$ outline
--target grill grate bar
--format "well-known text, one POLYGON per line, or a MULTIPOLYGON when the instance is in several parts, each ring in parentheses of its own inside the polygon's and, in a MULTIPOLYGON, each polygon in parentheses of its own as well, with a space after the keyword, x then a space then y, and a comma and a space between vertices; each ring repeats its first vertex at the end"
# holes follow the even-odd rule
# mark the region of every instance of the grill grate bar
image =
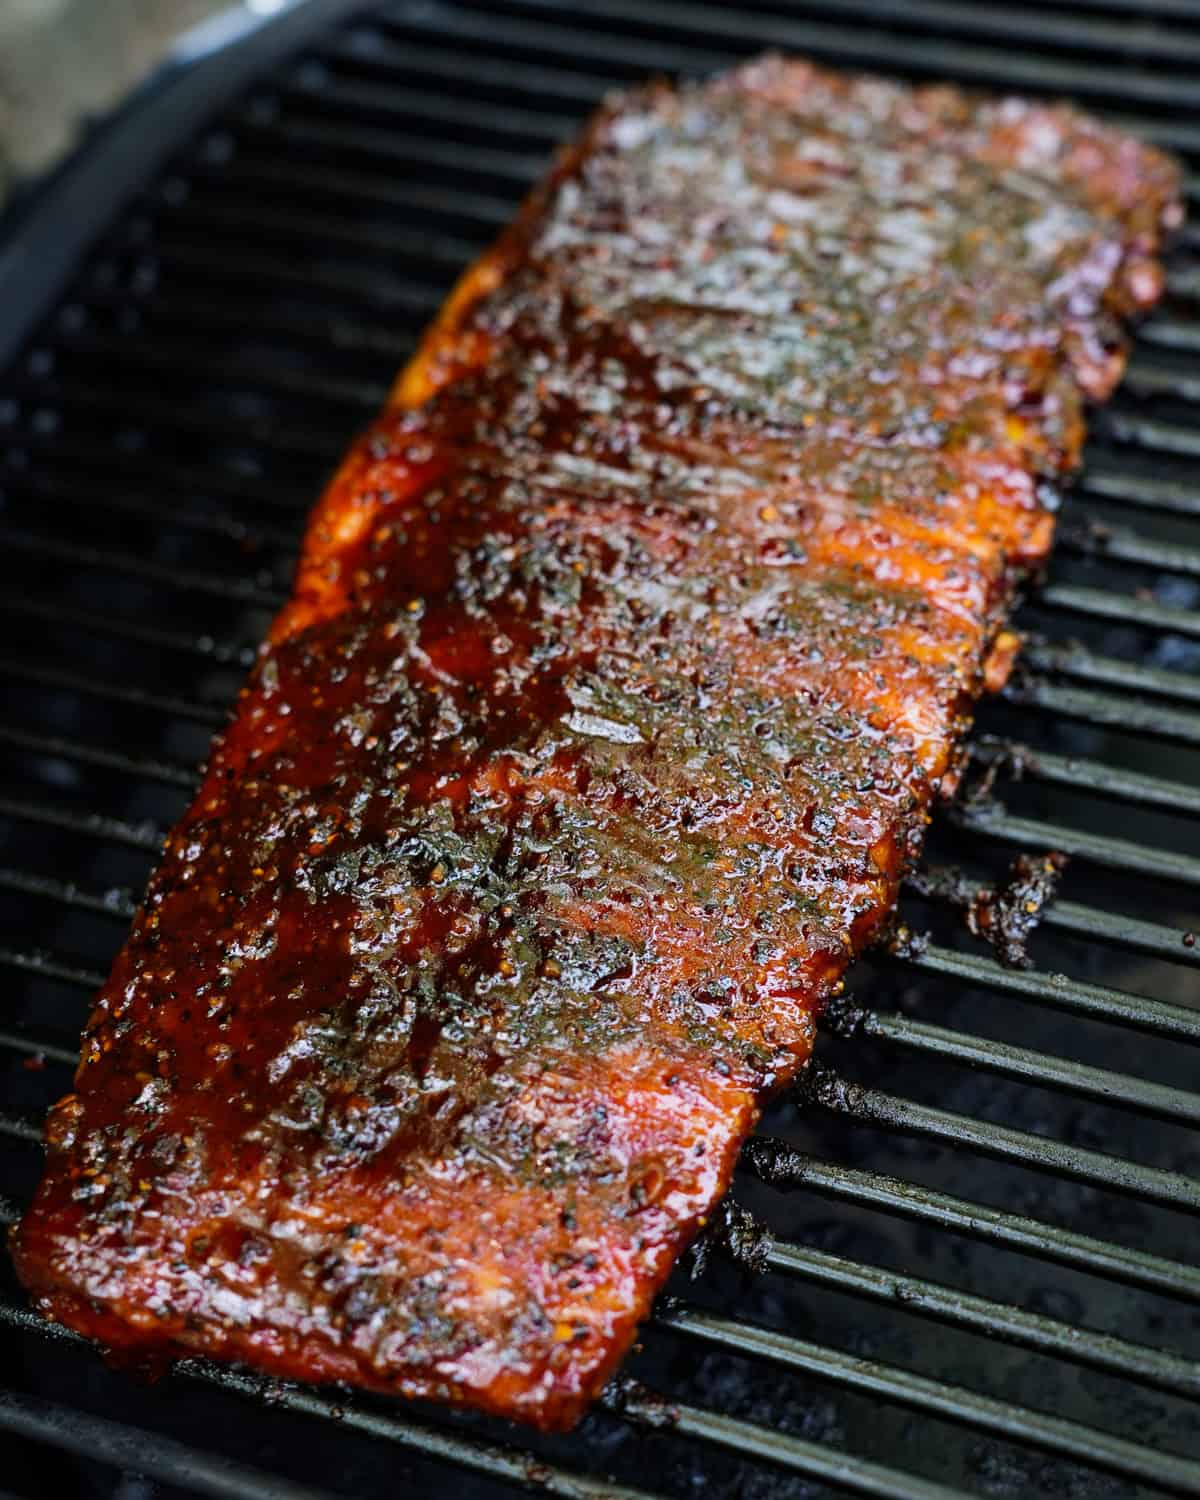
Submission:
POLYGON ((0 657, 0 675, 11 677, 42 687, 54 688, 136 708, 150 710, 174 718, 189 719, 215 726, 223 724, 227 716, 226 711, 180 698, 153 693, 140 689, 114 685, 99 678, 0 657))
POLYGON ((5 1112, 0 1111, 0 1135, 29 1144, 42 1145, 43 1129, 36 1123, 12 1116, 5 1112))
POLYGON ((295 104, 312 106, 322 114, 410 119, 479 132, 485 138, 527 136, 543 148, 578 131, 578 115, 508 104, 499 107, 483 99, 442 94, 408 86, 401 90, 359 79, 349 82, 340 79, 320 64, 302 64, 296 75, 283 81, 277 89, 278 96, 295 104))
MULTIPOLYGON (((272 1386, 269 1393, 272 1407, 334 1422, 343 1427, 398 1444, 455 1465, 569 1500, 648 1500, 645 1491, 568 1471, 530 1455, 347 1404, 339 1406, 317 1393, 292 1387, 272 1386)), ((194 1359, 177 1368, 182 1377, 262 1402, 264 1394, 263 1385, 239 1371, 223 1369, 194 1359)))
MULTIPOLYGON (((1185 371, 1153 364, 1143 359, 1129 363, 1122 384, 1125 391, 1139 397, 1156 396, 1169 396, 1187 402, 1200 401, 1200 379, 1185 371)), ((1178 294, 1183 292, 1178 282, 1180 273, 1174 273, 1168 282, 1169 290, 1178 294)))
MULTIPOLYGON (((361 209, 365 204, 391 207, 410 213, 430 213, 450 216, 487 226, 490 233, 502 229, 512 217, 513 205, 510 198, 496 197, 450 183, 432 184, 380 179, 368 173, 329 170, 317 164, 235 154, 228 163, 210 175, 214 190, 221 191, 244 184, 254 189, 288 189, 308 203, 323 197, 361 209)), ((206 182, 203 163, 199 163, 194 171, 200 182, 206 182)))
MULTIPOLYGON (((387 361, 389 372, 413 351, 413 335, 371 322, 353 319, 340 312, 316 313, 276 308, 227 292, 218 299, 187 295, 168 288, 139 303, 140 317, 156 331, 180 329, 209 336, 217 329, 242 335, 252 328, 256 341, 266 338, 307 348, 313 346, 327 356, 331 350, 387 361)), ((94 290, 89 292, 86 301, 88 309, 120 309, 127 305, 123 294, 94 290)), ((102 350, 117 343, 116 336, 95 340, 95 349, 102 350)), ((78 342, 74 335, 66 347, 73 350, 78 342)))
POLYGON ((160 852, 164 836, 163 832, 146 823, 138 825, 125 820, 93 812, 78 813, 66 807, 38 803, 31 800, 0 796, 0 816, 31 822, 41 826, 52 827, 83 837, 95 838, 152 853, 160 852))
POLYGON ((240 505, 259 505, 289 511, 301 522, 311 502, 312 477, 306 476, 303 483, 289 484, 269 475, 241 468, 226 470, 220 467, 220 455, 211 455, 205 468, 194 467, 140 449, 133 453, 62 430, 46 433, 29 428, 11 432, 10 462, 0 484, 22 474, 30 461, 30 450, 37 454, 39 474, 44 474, 51 460, 82 468, 89 479, 96 476, 97 469, 106 486, 129 482, 132 473, 138 483, 154 482, 158 486, 205 497, 231 500, 240 505))
POLYGON ((824 14, 900 22, 921 28, 948 29, 996 37, 1008 42, 1042 48, 1057 45, 1074 52, 1085 50, 1106 52, 1123 61, 1157 59, 1177 64, 1193 59, 1200 60, 1200 37, 1185 29, 1165 26, 1159 22, 1138 24, 1133 17, 1114 22, 1089 16, 1007 6, 979 10, 940 0, 822 0, 820 8, 824 14))
POLYGON ((276 154, 286 156, 291 148, 302 154, 305 149, 315 147, 354 157, 358 171, 374 170, 386 178, 398 163, 410 169, 429 170, 435 182, 442 171, 464 171, 490 181, 501 179, 522 190, 532 185, 545 170, 545 155, 536 152, 524 153, 475 144, 460 146, 417 135, 358 125, 262 120, 247 116, 238 122, 239 134, 276 154))
POLYGON ((1041 1220, 1007 1212, 885 1175, 813 1157, 777 1140, 760 1136, 744 1145, 738 1165, 761 1181, 783 1192, 798 1187, 854 1206, 888 1213, 1039 1259, 1051 1261, 1085 1273, 1200 1303, 1200 1268, 1093 1237, 1041 1220))
MULTIPOLYGON (((311 447, 328 433, 331 446, 335 428, 344 443, 355 422, 377 411, 387 388, 280 370, 275 362, 246 355, 231 363, 208 359, 193 351, 182 363, 195 367, 195 374, 209 379, 203 393, 227 403, 240 397, 296 398, 326 408, 340 408, 348 414, 340 424, 335 414, 315 420, 313 431, 305 438, 301 429, 296 434, 311 447), (373 397, 369 404, 361 393, 369 389, 373 397)), ((136 352, 114 345, 110 361, 132 378, 122 382, 126 420, 133 409, 141 417, 143 410, 143 388, 150 394, 162 389, 164 376, 177 376, 182 364, 179 358, 158 358, 144 345, 136 352)), ((20 377, 12 382, 12 389, 28 402, 54 406, 64 398, 78 400, 81 394, 89 406, 101 409, 111 404, 112 397, 92 390, 95 376, 74 363, 54 377, 20 377)), ((193 431, 200 424, 222 421, 220 414, 184 410, 178 422, 193 431)), ((224 418, 227 429, 232 419, 227 413, 224 418)))
POLYGON ((970 1425, 993 1435, 1029 1445, 1183 1495, 1200 1495, 1200 1469, 1189 1459, 1121 1439, 1100 1430, 923 1376, 910 1370, 871 1361, 762 1328, 752 1327, 693 1307, 677 1307, 658 1315, 659 1324, 737 1354, 765 1359, 792 1372, 823 1379, 884 1402, 897 1403, 941 1419, 970 1425))
POLYGON ((1083 527, 1060 531, 1059 543, 1071 550, 1117 562, 1149 567, 1162 571, 1200 577, 1200 549, 1173 543, 1158 542, 1144 536, 1129 528, 1113 526, 1107 523, 1090 523, 1083 527))
POLYGON ((7 549, 91 570, 124 574, 151 582, 168 584, 172 589, 206 594, 227 603, 248 604, 275 610, 287 598, 281 590, 266 588, 249 580, 196 573, 185 568, 157 563, 125 551, 70 543, 5 526, 0 529, 0 545, 7 549))
POLYGON ((293 529, 255 523, 251 525, 228 513, 180 507, 176 495, 151 499, 97 485, 94 476, 76 481, 39 472, 38 477, 11 475, 0 480, 0 494, 81 507, 93 510, 111 511, 147 520, 162 528, 208 534, 244 547, 269 544, 280 549, 295 550, 296 540, 293 529))
POLYGON ((1117 467, 1106 466, 1100 459, 1089 461, 1080 481, 1080 489, 1084 493, 1142 508, 1188 516, 1200 516, 1200 480, 1180 480, 1129 472, 1117 467))
POLYGON ((1122 698, 1108 694, 1054 683, 1027 672, 1017 671, 1005 687, 1004 696, 1008 701, 1048 712, 1060 718, 1071 718, 1096 726, 1180 741, 1193 744, 1200 743, 1200 714, 1138 699, 1122 698))
POLYGON ((856 1018, 854 1033, 937 1058, 979 1068, 1038 1087, 1051 1087, 1108 1103, 1129 1107, 1160 1118, 1200 1126, 1200 1096, 1185 1091, 989 1039, 979 1039, 951 1029, 898 1014, 867 1012, 856 1018))
POLYGON ((1067 1177, 1090 1186, 1192 1214, 1200 1213, 1200 1183, 1183 1175, 988 1121, 980 1121, 868 1087, 843 1082, 825 1065, 810 1065, 797 1090, 803 1105, 813 1104, 855 1121, 953 1144, 973 1153, 1013 1162, 1020 1166, 1067 1177))
POLYGON ((1187 610, 1161 604, 1154 601, 1079 585, 1049 584, 1037 594, 1037 601, 1044 605, 1107 620, 1200 638, 1200 611, 1187 610))
POLYGON ((229 499, 238 505, 262 505, 292 513, 299 526, 312 504, 312 475, 307 473, 292 479, 247 465, 243 459, 233 463, 218 453, 207 453, 194 459, 179 459, 153 452, 119 434, 100 441, 77 428, 73 432, 59 424, 44 432, 37 422, 8 429, 6 448, 7 465, 0 482, 25 475, 35 459, 39 475, 51 461, 94 475, 98 468, 105 484, 129 484, 129 467, 135 463, 140 481, 172 487, 212 499, 229 499))
MULTIPOLYGON (((399 75, 422 78, 441 77, 508 92, 525 101, 548 98, 573 104, 580 113, 593 109, 607 89, 618 88, 624 80, 617 72, 604 76, 591 69, 585 73, 571 71, 568 64, 529 64, 513 58, 433 46, 406 36, 401 40, 390 38, 386 32, 374 29, 349 33, 321 48, 321 58, 342 70, 349 68, 392 81, 399 75)), ((503 222, 512 216, 510 204, 503 222)))
POLYGON ((1056 1009, 1182 1041, 1200 1043, 1200 1011, 1056 974, 1005 968, 996 961, 930 943, 920 951, 897 957, 893 960, 926 972, 1043 1003, 1056 1009))
MULTIPOLYGON (((154 345, 147 340, 133 346, 120 337, 82 337, 75 339, 72 354, 102 358, 106 367, 156 375, 175 375, 187 368, 189 381, 205 381, 214 389, 247 387, 348 408, 354 413, 373 412, 385 402, 389 386, 384 382, 311 374, 293 369, 277 360, 242 353, 232 364, 228 357, 200 355, 194 344, 158 336, 154 345)), ((23 388, 41 393, 54 389, 58 383, 54 379, 22 382, 23 388)))
POLYGON ((1091 908, 1073 902, 1057 901, 1041 915, 1045 924, 1121 946, 1135 949, 1169 961, 1200 965, 1200 944, 1195 933, 1116 914, 1109 911, 1091 908))
POLYGON ((602 1394, 601 1405, 650 1433, 668 1432, 724 1449, 736 1455, 804 1475, 877 1500, 967 1500, 966 1493, 906 1472, 900 1472, 805 1439, 775 1431, 690 1404, 672 1402, 627 1378, 618 1378, 602 1394))
POLYGON ((1168 285, 1171 292, 1180 297, 1191 299, 1200 299, 1200 270, 1190 268, 1182 270, 1175 270, 1169 275, 1168 285))
POLYGON ((102 893, 97 893, 81 888, 76 883, 0 865, 0 887, 22 893, 53 900, 61 904, 101 914, 126 923, 134 916, 136 904, 127 890, 115 888, 102 893))
POLYGON ((478 256, 481 242, 460 240, 442 233, 423 235, 420 231, 352 221, 309 212, 301 214, 252 201, 223 205, 205 198, 190 206, 187 229, 164 228, 155 249, 168 264, 179 247, 186 254, 199 248, 193 243, 194 223, 199 220, 200 249, 211 241, 219 245, 232 239, 240 253, 249 235, 273 245, 281 241, 311 257, 314 248, 348 249, 378 265, 381 255, 413 263, 411 285, 433 298, 445 289, 436 267, 443 266, 453 276, 478 256))
POLYGON ((115 420, 140 432, 152 430, 159 434, 179 433, 203 438, 240 451, 253 448, 264 454, 300 459, 309 467, 314 459, 328 466, 339 460, 345 445, 346 434, 309 428, 284 428, 276 421, 240 416, 233 422, 227 414, 180 406, 178 402, 164 399, 147 392, 139 392, 134 404, 128 394, 118 395, 96 389, 93 384, 64 383, 54 394, 53 407, 65 410, 73 409, 115 420))
MULTIPOLYGON (((1151 0, 1143 7, 1146 21, 1156 24, 1163 16, 1194 19, 1194 11, 1190 0, 1151 0)), ((1127 0, 1084 0, 1088 10, 1107 11, 1118 10, 1127 14, 1130 8, 1127 0)))
MULTIPOLYGON (((158 627, 141 625, 126 617, 100 615, 86 610, 63 608, 19 595, 0 596, 0 611, 42 621, 51 626, 66 626, 113 637, 158 650, 177 651, 219 664, 249 665, 254 657, 253 648, 214 640, 209 636, 162 629, 158 627)), ((203 705, 196 705, 204 713, 203 705)))
POLYGON ((1190 352, 1200 352, 1200 322, 1165 316, 1157 316, 1149 319, 1138 328, 1139 337, 1143 342, 1156 346, 1190 352))
POLYGON ((1086 682, 1132 689, 1200 704, 1200 678, 1096 654, 1077 642, 1051 642, 1043 640, 1026 640, 1020 659, 1023 665, 1037 670, 1071 676, 1086 682))
MULTIPOLYGON (((0 1049, 42 1056, 61 1064, 75 1068, 79 1062, 79 1054, 67 1048, 51 1042, 39 1035, 0 1030, 0 1049)), ((36 1129, 38 1121, 31 1119, 28 1123, 31 1129, 36 1129)))
POLYGON ((42 756, 65 759, 116 771, 133 776, 185 788, 194 788, 198 781, 195 771, 149 757, 131 755, 125 752, 53 735, 43 735, 14 725, 0 724, 0 744, 42 756))
POLYGON ((197 274, 224 294, 224 287, 260 284, 267 288, 295 288, 311 298, 318 292, 327 292, 344 301, 378 312, 409 318, 414 334, 435 314, 448 286, 436 283, 425 283, 389 269, 340 268, 326 263, 316 263, 307 255, 294 263, 246 248, 235 252, 176 241, 162 252, 161 263, 167 274, 180 269, 197 274))
POLYGON ((185 1444, 158 1433, 152 1433, 95 1416, 84 1410, 0 1389, 0 1429, 11 1435, 57 1448, 120 1470, 132 1470, 219 1500, 329 1500, 328 1494, 185 1444))
POLYGON ((100 988, 107 976, 99 971, 60 961, 45 953, 37 951, 22 951, 0 946, 0 966, 6 967, 94 992, 100 988))
POLYGON ((414 336, 434 316, 448 289, 448 284, 425 283, 392 270, 343 269, 305 259, 291 263, 248 249, 232 253, 176 241, 162 257, 167 272, 180 268, 198 274, 224 294, 224 287, 260 283, 269 290, 274 287, 294 288, 310 297, 325 291, 348 303, 379 313, 407 318, 414 336))
POLYGON ((1185 300, 1200 300, 1200 271, 1190 267, 1185 268, 1173 266, 1168 268, 1166 286, 1171 294, 1185 300))
POLYGON ((73 1068, 77 1066, 79 1060, 78 1054, 67 1048, 36 1038, 6 1030, 0 1030, 0 1047, 73 1068))
POLYGON ((900 1302, 906 1312, 1108 1373, 1190 1397, 1200 1394, 1200 1369, 1195 1362, 1161 1350, 1036 1314, 920 1277, 914 1277, 863 1264, 804 1245, 774 1243, 766 1251, 768 1267, 817 1285, 866 1298, 890 1307, 900 1302))
MULTIPOLYGON (((911 39, 892 31, 774 15, 768 16, 704 4, 663 4, 648 0, 594 0, 586 9, 587 19, 626 24, 620 34, 581 31, 544 20, 555 0, 523 0, 533 18, 503 18, 487 12, 488 44, 556 53, 575 59, 619 67, 633 73, 706 73, 730 65, 730 48, 742 55, 764 46, 840 61, 852 53, 855 67, 960 78, 1038 92, 1107 98, 1114 92, 1110 69, 1027 53, 1001 52, 974 44, 933 37, 911 39), (674 39, 681 32, 729 44, 727 50, 717 52, 674 39), (645 39, 627 26, 654 26, 655 39, 645 39)), ((1119 95, 1150 107, 1194 107, 1195 94, 1187 79, 1122 70, 1119 95)), ((476 18, 477 5, 464 5, 424 16, 407 10, 382 18, 381 24, 402 33, 434 26, 469 45, 484 33, 476 18)), ((1103 111, 1136 132, 1163 143, 1193 142, 1200 133, 1151 117, 1103 111)))
POLYGON ((1151 452, 1189 457, 1200 457, 1200 430, 1183 424, 1151 419, 1129 413, 1117 405, 1110 405, 1096 412, 1092 419, 1093 435, 1151 452))
POLYGON ((1028 848, 1056 849, 1112 869, 1200 886, 1200 858, 1165 850, 1158 850, 1120 838, 1096 835, 1059 824, 1013 816, 1001 804, 993 802, 960 803, 949 809, 947 815, 951 820, 973 832, 1028 848))

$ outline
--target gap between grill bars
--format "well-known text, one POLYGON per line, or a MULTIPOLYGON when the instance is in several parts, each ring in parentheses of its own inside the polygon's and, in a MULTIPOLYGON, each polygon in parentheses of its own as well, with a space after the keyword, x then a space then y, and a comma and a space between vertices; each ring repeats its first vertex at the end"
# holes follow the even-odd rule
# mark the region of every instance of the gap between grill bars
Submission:
MULTIPOLYGON (((1066 851, 1074 861, 1034 943, 1035 968, 1010 970, 964 939, 944 899, 907 903, 906 918, 934 939, 877 959, 803 1087, 745 1152, 735 1191, 773 1231, 754 1276, 720 1260, 664 1301, 636 1359, 577 1438, 545 1444, 489 1424, 266 1382, 189 1360, 154 1397, 98 1372, 76 1338, 35 1318, 10 1283, 0 1298, 0 1325, 29 1387, 0 1395, 0 1429, 38 1453, 85 1453, 94 1494, 123 1468, 191 1493, 256 1497, 347 1493, 389 1493, 396 1461, 414 1489, 604 1497, 691 1493, 858 1494, 924 1500, 974 1493, 1200 1494, 1200 1269, 1193 1249, 1200 1190, 1196 909, 1200 802, 1200 377, 1200 278, 1186 237, 1120 397, 1100 419, 1049 584, 1031 600, 1024 665, 972 746, 971 796, 940 820, 933 858, 966 864, 972 881, 996 880, 1014 849, 1066 851), (213 1428, 189 1431, 172 1390, 223 1403, 213 1428), (297 1456, 257 1441, 284 1424, 297 1456)), ((283 590, 304 512, 351 432, 370 415, 457 272, 499 229, 555 144, 607 89, 657 70, 701 72, 771 44, 833 62, 1071 95, 1183 151, 1200 150, 1200 19, 1186 4, 960 7, 937 0, 840 0, 747 8, 637 0, 422 3, 301 7, 234 92, 193 99, 78 264, 0 378, 0 535, 13 571, 0 605, 11 632, 0 659, 9 708, 0 724, 0 888, 15 915, 1 938, 2 1189, 11 1219, 36 1170, 41 1111, 66 1086, 87 1001, 119 940, 146 871, 283 590)))

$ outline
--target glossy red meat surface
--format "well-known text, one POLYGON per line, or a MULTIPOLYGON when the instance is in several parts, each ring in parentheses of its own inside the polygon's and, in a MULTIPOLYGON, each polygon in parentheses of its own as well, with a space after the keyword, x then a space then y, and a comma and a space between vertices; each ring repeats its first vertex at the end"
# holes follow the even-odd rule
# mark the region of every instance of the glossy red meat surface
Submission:
POLYGON ((973 700, 1002 679, 1016 643, 1005 627, 1016 583, 1052 542, 1052 481, 1078 461, 1083 397, 1105 397, 1124 362, 1119 319, 1159 294, 1158 239, 1179 216, 1177 171, 1164 156, 1069 109, 844 78, 771 58, 705 85, 647 89, 606 106, 455 295, 380 420, 357 442, 313 514, 295 586, 89 1019, 75 1091, 52 1111, 46 1177, 12 1244, 20 1274, 41 1309, 134 1361, 193 1351, 295 1377, 447 1399, 554 1428, 575 1422, 616 1365, 680 1252, 718 1201, 760 1108, 809 1058, 816 1014, 851 959, 885 924, 938 792, 949 790, 973 700))

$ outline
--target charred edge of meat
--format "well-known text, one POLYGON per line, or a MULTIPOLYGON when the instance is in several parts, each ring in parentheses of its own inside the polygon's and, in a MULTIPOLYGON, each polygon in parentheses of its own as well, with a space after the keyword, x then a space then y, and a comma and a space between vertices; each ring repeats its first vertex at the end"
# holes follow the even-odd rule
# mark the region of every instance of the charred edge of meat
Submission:
POLYGON ((1048 905, 1054 900, 1069 857, 1058 850, 1041 855, 1019 854, 1011 863, 1006 880, 994 886, 974 884, 959 870, 951 868, 917 872, 909 877, 909 886, 923 896, 947 900, 963 912, 966 926, 974 936, 988 942, 1000 963, 1009 968, 1030 968, 1032 961, 1026 947, 1029 939, 1040 923, 1048 905))

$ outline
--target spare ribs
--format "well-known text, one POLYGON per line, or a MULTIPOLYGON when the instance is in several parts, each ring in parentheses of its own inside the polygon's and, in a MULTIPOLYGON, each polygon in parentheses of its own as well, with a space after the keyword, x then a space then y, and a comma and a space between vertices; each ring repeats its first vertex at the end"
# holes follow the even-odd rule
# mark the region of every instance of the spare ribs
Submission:
POLYGON ((355 445, 312 515, 295 583, 88 1022, 75 1089, 51 1113, 45 1179, 13 1242, 19 1272, 43 1311, 142 1364, 190 1351, 294 1377, 452 1400, 553 1428, 574 1423, 613 1370, 678 1256, 719 1200, 761 1107, 808 1059, 821 1003, 892 912, 901 873, 917 857, 935 794, 952 786, 973 700, 1002 681, 1017 643, 1005 625, 1018 581, 1051 546, 1055 480, 1078 462, 1083 401, 1108 395, 1124 364, 1120 319, 1159 295, 1159 237, 1179 218, 1177 169, 1163 155, 1070 109, 832 74, 769 58, 703 85, 652 86, 607 104, 451 298, 381 418, 355 445))

